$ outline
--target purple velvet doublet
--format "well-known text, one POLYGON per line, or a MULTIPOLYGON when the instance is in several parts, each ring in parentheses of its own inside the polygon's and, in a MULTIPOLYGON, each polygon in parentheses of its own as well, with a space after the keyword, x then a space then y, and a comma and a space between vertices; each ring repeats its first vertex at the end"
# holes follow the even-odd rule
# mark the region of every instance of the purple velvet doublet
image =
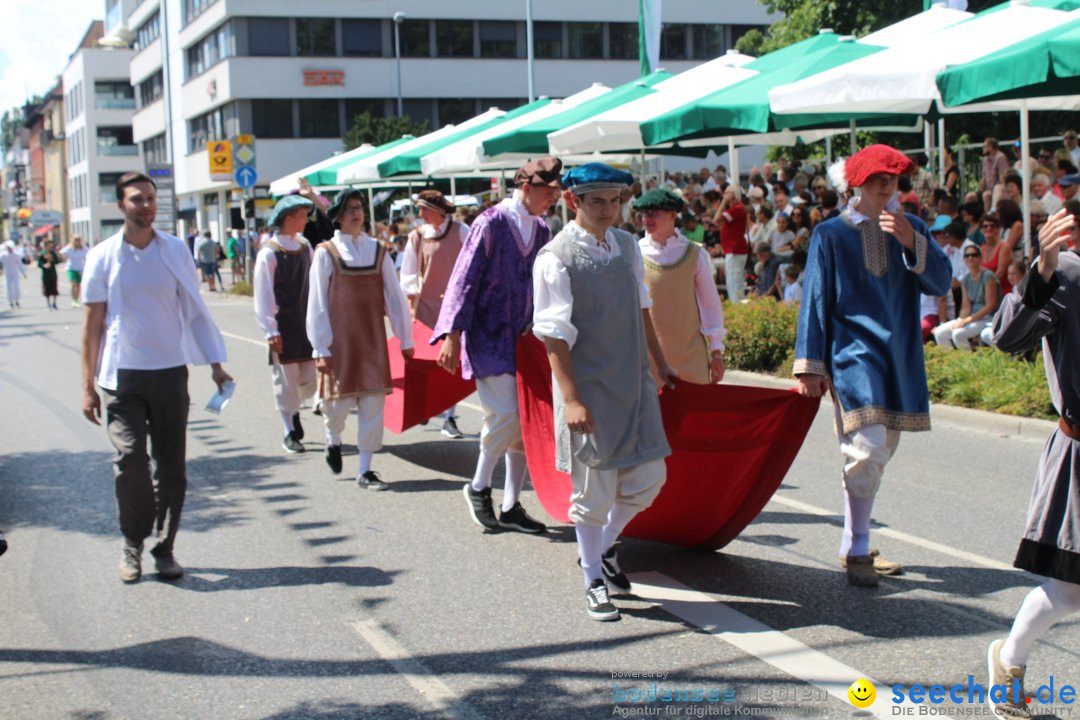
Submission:
POLYGON ((536 223, 531 246, 526 249, 516 225, 504 207, 496 206, 484 211, 472 226, 455 264, 431 340, 432 345, 452 332, 461 331, 463 338, 462 374, 464 378, 482 378, 515 373, 515 346, 517 338, 530 325, 532 313, 532 270, 537 253, 550 239, 550 230, 542 221, 530 220, 536 223))

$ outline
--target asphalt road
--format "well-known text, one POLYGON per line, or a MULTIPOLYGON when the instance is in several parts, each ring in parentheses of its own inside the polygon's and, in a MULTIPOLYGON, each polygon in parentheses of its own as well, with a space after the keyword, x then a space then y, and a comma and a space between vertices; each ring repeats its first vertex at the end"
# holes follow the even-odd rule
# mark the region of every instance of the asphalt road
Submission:
MULTIPOLYGON (((22 311, 0 313, 0 524, 12 546, 0 563, 0 717, 84 720, 163 718, 579 718, 667 716, 852 717, 843 687, 862 676, 877 684, 878 700, 865 713, 884 718, 906 711, 890 703, 891 685, 968 685, 968 676, 985 685, 985 647, 1003 634, 1035 577, 1011 568, 1041 443, 939 422, 932 433, 906 434, 888 470, 876 509, 875 547, 906 564, 907 573, 871 590, 848 587, 837 564, 841 501, 839 454, 825 405, 779 493, 741 537, 720 552, 703 552, 638 541, 626 541, 621 555, 640 597, 619 600, 622 621, 600 624, 587 618, 571 526, 557 525, 544 537, 482 532, 469 518, 459 489, 474 467, 480 418, 473 397, 459 411, 468 440, 445 440, 435 423, 387 438, 374 466, 392 486, 390 493, 364 492, 352 480, 357 458, 348 446, 343 475, 334 477, 323 463, 319 419, 304 411, 306 455, 284 455, 264 351, 248 299, 206 295, 225 335, 238 390, 232 404, 218 417, 201 409, 212 392, 208 368, 193 368, 190 381, 189 492, 176 552, 188 575, 171 585, 149 574, 136 586, 121 585, 116 570, 120 547, 107 436, 79 414, 80 310, 48 311, 26 281, 22 311), (652 687, 673 692, 671 702, 648 701, 652 687)), ((1054 677, 1056 685, 1080 683, 1080 630, 1074 621, 1058 626, 1037 646, 1029 666, 1029 692, 1054 677)), ((983 706, 949 703, 912 706, 912 713, 978 714, 983 706)), ((530 490, 523 501, 536 517, 544 516, 530 490)))

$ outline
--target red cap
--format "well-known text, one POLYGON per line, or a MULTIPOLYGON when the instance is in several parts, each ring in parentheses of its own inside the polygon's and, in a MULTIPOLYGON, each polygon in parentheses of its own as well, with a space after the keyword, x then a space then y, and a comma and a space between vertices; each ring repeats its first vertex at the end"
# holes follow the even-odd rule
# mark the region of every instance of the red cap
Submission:
POLYGON ((882 144, 875 144, 865 148, 846 160, 844 167, 844 175, 849 187, 859 187, 865 183, 870 176, 881 173, 886 173, 894 175, 903 175, 915 172, 916 167, 913 161, 904 154, 889 146, 882 144))

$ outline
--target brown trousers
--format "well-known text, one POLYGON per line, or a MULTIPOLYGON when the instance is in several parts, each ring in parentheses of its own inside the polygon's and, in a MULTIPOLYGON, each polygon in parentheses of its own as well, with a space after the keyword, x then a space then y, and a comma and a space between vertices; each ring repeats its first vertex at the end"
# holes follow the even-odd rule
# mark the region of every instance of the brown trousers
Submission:
POLYGON ((139 547, 153 533, 158 540, 151 552, 155 555, 171 555, 186 494, 186 427, 189 404, 187 366, 160 370, 118 370, 117 391, 104 390, 108 434, 116 450, 114 463, 115 489, 118 502, 120 529, 128 544, 139 547))

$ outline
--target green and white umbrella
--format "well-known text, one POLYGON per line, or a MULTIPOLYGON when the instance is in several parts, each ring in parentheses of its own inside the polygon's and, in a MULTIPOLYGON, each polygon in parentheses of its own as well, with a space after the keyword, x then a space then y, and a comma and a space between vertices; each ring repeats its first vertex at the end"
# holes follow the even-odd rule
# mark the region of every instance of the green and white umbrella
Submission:
POLYGON ((295 172, 273 181, 269 189, 271 196, 283 196, 299 189, 299 180, 303 178, 314 187, 333 187, 338 185, 337 176, 340 169, 354 162, 392 148, 413 139, 413 135, 406 135, 398 139, 377 147, 369 144, 365 144, 346 152, 335 155, 295 172))

